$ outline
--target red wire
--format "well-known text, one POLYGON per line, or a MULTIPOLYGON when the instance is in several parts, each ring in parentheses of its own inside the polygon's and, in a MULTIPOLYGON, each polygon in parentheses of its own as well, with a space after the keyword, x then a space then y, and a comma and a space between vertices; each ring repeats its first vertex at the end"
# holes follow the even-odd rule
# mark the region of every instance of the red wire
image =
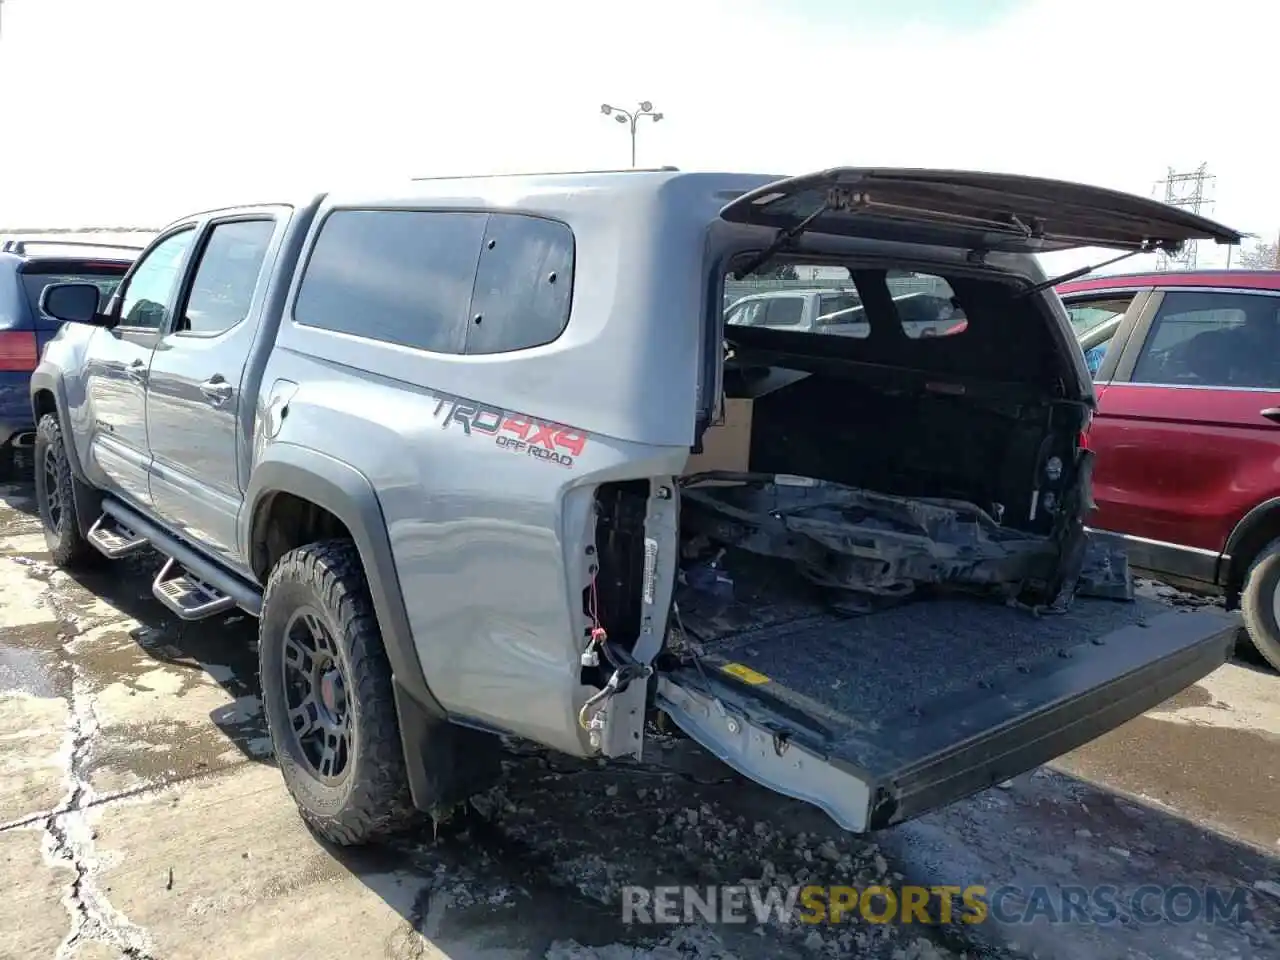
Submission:
POLYGON ((592 620, 591 639, 593 644, 603 642, 607 636, 606 632, 600 623, 598 611, 598 599, 596 575, 593 575, 590 583, 589 606, 589 614, 592 620))

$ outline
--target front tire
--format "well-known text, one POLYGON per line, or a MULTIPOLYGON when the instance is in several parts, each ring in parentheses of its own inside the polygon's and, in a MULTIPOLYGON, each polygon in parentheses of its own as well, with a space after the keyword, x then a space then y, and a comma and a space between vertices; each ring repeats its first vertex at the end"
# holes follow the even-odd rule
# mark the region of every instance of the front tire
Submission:
POLYGON ((1257 650, 1275 670, 1280 671, 1280 539, 1271 542, 1260 551, 1250 565, 1241 592, 1241 613, 1250 638, 1257 650))
POLYGON ((102 555, 81 535, 76 509, 74 493, 75 480, 71 470, 57 414, 49 413, 42 417, 37 426, 34 448, 36 500, 47 546, 52 559, 57 566, 70 568, 87 566, 102 555))
POLYGON ((413 815, 389 666, 360 559, 352 541, 332 540, 307 545, 286 553, 273 568, 266 587, 260 621, 259 655, 262 694, 270 734, 282 775, 304 821, 322 838, 341 845, 361 844, 400 829, 413 815))

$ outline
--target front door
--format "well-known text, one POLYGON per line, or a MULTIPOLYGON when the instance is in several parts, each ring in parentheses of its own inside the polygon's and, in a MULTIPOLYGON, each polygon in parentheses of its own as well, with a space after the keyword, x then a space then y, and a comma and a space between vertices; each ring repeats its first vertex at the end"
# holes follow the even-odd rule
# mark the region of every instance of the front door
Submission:
POLYGON ((237 450, 240 414, 245 411, 241 396, 241 382, 257 323, 245 322, 257 306, 266 260, 277 226, 276 218, 260 213, 211 221, 202 233, 188 287, 179 295, 179 305, 153 352, 145 411, 151 452, 151 493, 156 514, 178 532, 234 563, 235 523, 241 500, 237 450))
POLYGON ((91 423, 90 454, 87 467, 92 482, 142 506, 150 503, 148 476, 150 458, 145 417, 145 391, 153 349, 170 316, 178 284, 195 232, 193 225, 178 228, 159 240, 141 257, 113 299, 109 312, 119 318, 116 327, 94 332, 86 372, 86 397, 91 423))

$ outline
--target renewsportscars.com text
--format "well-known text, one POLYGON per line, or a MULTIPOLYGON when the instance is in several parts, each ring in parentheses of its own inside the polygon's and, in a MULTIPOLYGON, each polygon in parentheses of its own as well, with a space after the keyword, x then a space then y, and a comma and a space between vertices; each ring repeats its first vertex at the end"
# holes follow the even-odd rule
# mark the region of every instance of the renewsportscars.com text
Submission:
POLYGON ((1237 922, 1248 919, 1246 888, 1145 885, 1127 890, 1114 886, 949 886, 794 886, 790 887, 729 885, 696 887, 692 886, 626 887, 622 888, 622 921, 627 924, 677 924, 698 922, 763 924, 767 923, 838 924, 851 922, 916 924, 993 923, 1008 925, 1036 923, 1099 924, 1134 922, 1149 924, 1237 922))

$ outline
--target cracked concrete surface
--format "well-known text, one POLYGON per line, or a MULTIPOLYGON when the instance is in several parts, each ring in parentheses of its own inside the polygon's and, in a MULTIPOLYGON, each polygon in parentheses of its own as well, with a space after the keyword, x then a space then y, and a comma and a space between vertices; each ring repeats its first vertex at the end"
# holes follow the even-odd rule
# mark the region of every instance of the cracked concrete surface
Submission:
POLYGON ((664 768, 605 768, 511 747, 504 784, 474 801, 470 814, 436 833, 428 827, 367 850, 336 850, 319 843, 302 825, 273 764, 258 697, 254 622, 239 615, 188 625, 172 621, 149 594, 155 562, 146 556, 73 576, 50 565, 26 484, 0 488, 0 884, 8 895, 0 921, 0 959, 368 957, 473 960, 631 960, 864 957, 906 960, 937 958, 1251 957, 1280 952, 1280 904, 1252 887, 1280 877, 1280 677, 1232 664, 1147 715, 1046 769, 894 831, 868 838, 845 835, 816 810, 755 788, 682 742, 663 743, 664 768), (692 925, 660 929, 623 926, 618 892, 624 883, 733 883, 761 877, 789 882, 871 883, 1212 883, 1250 887, 1251 920, 1230 926, 943 928, 692 925))

